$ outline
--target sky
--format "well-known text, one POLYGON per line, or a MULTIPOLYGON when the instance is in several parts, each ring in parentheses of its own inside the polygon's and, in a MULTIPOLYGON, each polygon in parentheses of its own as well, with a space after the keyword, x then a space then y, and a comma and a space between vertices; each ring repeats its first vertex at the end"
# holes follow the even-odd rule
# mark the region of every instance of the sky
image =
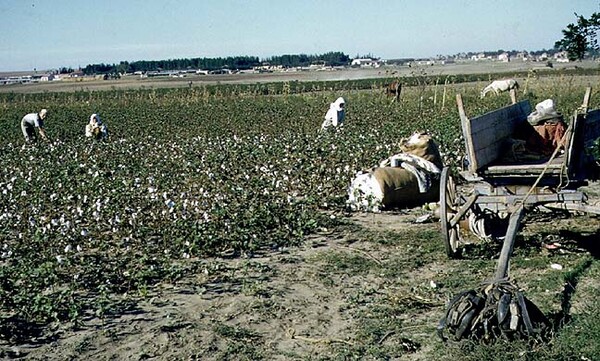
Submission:
POLYGON ((84 67, 89 64, 204 57, 257 56, 262 59, 282 54, 320 54, 331 51, 341 51, 350 56, 370 54, 385 59, 430 57, 468 52, 507 50, 532 50, 551 49, 556 41, 562 38, 562 29, 576 21, 575 13, 588 17, 595 12, 600 12, 600 0, 271 0, 0 0, 0 71, 24 71, 84 67))

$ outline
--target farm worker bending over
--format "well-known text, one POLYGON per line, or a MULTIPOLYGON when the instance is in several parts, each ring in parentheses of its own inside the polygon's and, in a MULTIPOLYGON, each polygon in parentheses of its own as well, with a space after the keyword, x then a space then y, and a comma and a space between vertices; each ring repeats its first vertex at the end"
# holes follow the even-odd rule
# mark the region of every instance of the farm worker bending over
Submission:
POLYGON ((108 131, 106 125, 103 124, 98 114, 93 113, 90 117, 90 121, 86 126, 86 137, 92 137, 98 140, 105 139, 108 135, 108 131))
POLYGON ((38 130, 42 139, 47 141, 48 139, 45 132, 44 125, 44 120, 47 114, 47 109, 43 109, 38 113, 30 113, 24 116, 21 121, 21 128, 26 141, 27 142, 33 142, 37 141, 36 136, 35 128, 38 128, 38 130))
POLYGON ((345 118, 345 109, 344 111, 345 102, 344 98, 340 97, 334 102, 330 104, 330 107, 325 116, 325 120, 322 124, 321 129, 324 130, 330 126, 338 127, 336 126, 342 126, 345 118))

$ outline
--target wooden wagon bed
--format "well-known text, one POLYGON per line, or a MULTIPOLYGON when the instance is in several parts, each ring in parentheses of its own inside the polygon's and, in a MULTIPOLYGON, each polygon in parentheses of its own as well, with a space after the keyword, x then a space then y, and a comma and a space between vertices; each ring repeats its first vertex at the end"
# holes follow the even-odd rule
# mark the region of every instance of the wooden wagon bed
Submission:
MULTIPOLYGON (((586 204, 587 196, 577 189, 596 176, 598 166, 595 158, 587 151, 600 136, 600 109, 588 111, 591 88, 587 88, 582 105, 571 118, 563 139, 564 149, 557 148, 552 155, 542 160, 506 164, 502 162, 503 155, 518 129, 530 126, 526 118, 531 112, 531 106, 527 99, 473 118, 467 118, 460 93, 456 97, 465 144, 466 168, 459 174, 474 188, 470 196, 459 196, 448 168, 442 171, 440 187, 440 216, 448 255, 452 257, 457 255, 460 241, 460 232, 459 225, 462 219, 470 218, 475 213, 497 214, 501 212, 511 214, 505 240, 511 241, 515 238, 519 223, 526 209, 543 206, 600 214, 600 207, 586 204)), ((484 239, 488 235, 482 236, 470 228, 473 232, 484 239)))
POLYGON ((584 152, 600 135, 600 109, 588 112, 587 106, 591 89, 586 95, 581 111, 576 113, 572 119, 567 131, 564 151, 559 152, 553 158, 516 164, 503 164, 499 160, 506 149, 507 142, 514 136, 515 130, 527 123, 527 117, 531 112, 531 106, 527 100, 519 102, 471 119, 466 116, 463 105, 461 96, 457 95, 457 100, 468 162, 467 170, 461 174, 467 180, 485 179, 494 184, 512 183, 527 184, 532 184, 532 180, 544 174, 542 185, 561 183, 567 180, 578 185, 583 182, 591 176, 584 165, 590 161, 589 156, 584 152))

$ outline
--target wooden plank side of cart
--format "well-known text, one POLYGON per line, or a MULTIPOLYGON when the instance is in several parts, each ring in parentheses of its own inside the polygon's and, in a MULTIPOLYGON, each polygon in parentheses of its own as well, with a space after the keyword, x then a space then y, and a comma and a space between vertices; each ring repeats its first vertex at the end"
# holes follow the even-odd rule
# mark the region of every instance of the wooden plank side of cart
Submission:
POLYGON ((503 147, 507 139, 513 136, 516 127, 526 120, 527 116, 531 111, 531 107, 529 101, 525 100, 471 119, 466 116, 462 104, 462 98, 458 94, 457 99, 459 107, 459 111, 467 155, 469 160, 469 171, 474 174, 498 159, 503 151, 503 147))
POLYGON ((600 109, 596 109, 591 111, 587 113, 583 130, 584 138, 583 142, 586 148, 592 147, 594 141, 600 138, 600 109))

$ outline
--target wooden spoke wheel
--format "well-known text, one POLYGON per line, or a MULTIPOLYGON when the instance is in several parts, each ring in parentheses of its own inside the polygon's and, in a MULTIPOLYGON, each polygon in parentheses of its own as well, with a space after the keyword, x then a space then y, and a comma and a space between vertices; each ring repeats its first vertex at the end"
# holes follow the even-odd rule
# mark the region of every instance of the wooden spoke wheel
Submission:
POLYGON ((452 177, 449 173, 449 167, 444 167, 441 174, 440 185, 440 219, 442 227, 442 231, 445 243, 446 252, 449 257, 454 258, 459 257, 459 245, 462 241, 458 222, 452 227, 451 222, 452 218, 458 213, 460 206, 460 198, 457 193, 456 186, 452 177))

